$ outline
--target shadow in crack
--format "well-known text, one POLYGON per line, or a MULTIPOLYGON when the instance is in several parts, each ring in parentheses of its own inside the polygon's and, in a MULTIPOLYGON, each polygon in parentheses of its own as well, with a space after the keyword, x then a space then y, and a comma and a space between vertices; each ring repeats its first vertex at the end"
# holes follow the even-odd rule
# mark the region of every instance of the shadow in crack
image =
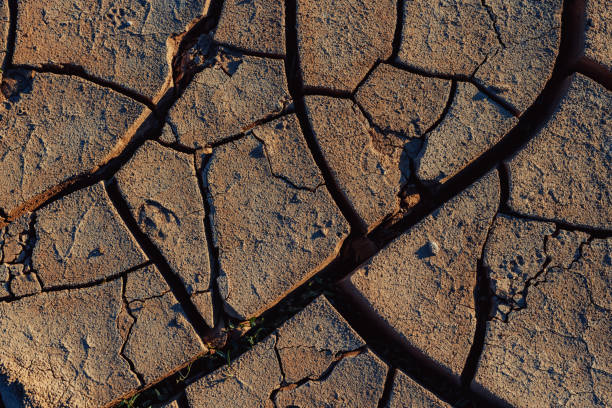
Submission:
POLYGON ((0 408, 20 408, 25 407, 25 393, 23 387, 20 383, 16 382, 10 382, 8 377, 4 374, 0 374, 0 408))

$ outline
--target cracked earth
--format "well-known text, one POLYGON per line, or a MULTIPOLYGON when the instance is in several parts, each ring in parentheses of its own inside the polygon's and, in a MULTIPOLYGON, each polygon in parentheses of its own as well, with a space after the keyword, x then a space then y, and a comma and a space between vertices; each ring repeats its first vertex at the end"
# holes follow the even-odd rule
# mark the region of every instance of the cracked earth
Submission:
POLYGON ((443 0, 320 0, 0 0, 2 79, 0 91, 0 407, 171 407, 611 407, 612 401, 612 56, 609 0, 443 0))

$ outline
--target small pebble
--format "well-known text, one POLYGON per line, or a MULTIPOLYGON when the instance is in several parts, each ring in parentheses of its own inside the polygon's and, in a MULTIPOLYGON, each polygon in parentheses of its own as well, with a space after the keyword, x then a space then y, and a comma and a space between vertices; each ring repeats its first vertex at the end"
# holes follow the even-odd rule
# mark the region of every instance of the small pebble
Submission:
POLYGON ((434 241, 428 241, 427 246, 428 249, 431 255, 434 256, 438 254, 440 249, 438 244, 434 241))

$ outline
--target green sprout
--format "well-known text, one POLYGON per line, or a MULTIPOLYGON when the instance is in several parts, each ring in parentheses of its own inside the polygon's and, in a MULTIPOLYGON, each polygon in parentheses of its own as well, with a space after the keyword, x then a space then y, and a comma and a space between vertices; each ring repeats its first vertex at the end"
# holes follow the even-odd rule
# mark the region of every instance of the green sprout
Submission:
POLYGON ((177 383, 177 384, 184 381, 188 378, 193 362, 187 366, 187 371, 184 375, 180 370, 178 372, 179 376, 176 381, 177 383))
POLYGON ((139 394, 135 394, 135 395, 128 399, 122 401, 120 405, 119 404, 120 407, 133 408, 135 407, 136 399, 141 395, 139 394))

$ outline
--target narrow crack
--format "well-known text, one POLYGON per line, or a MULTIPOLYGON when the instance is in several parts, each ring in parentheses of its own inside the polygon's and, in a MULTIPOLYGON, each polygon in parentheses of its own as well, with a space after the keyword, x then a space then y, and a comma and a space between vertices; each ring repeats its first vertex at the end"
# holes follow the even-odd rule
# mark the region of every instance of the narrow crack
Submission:
MULTIPOLYGON (((405 134, 399 131, 395 131, 390 129, 386 130, 381 129, 378 125, 375 124, 371 116, 355 98, 353 95, 350 99, 358 109, 359 109, 371 128, 376 132, 382 135, 387 136, 391 135, 406 141, 407 143, 411 140, 417 139, 418 137, 411 138, 406 136, 405 134)), ((393 146, 398 147, 403 148, 403 146, 393 146)))
POLYGON ((486 95, 489 99, 493 101, 511 114, 516 118, 520 118, 522 114, 516 107, 509 102, 499 96, 493 91, 494 87, 486 86, 473 79, 472 78, 469 82, 473 85, 478 88, 479 91, 486 95))
MULTIPOLYGON (((533 276, 525 280, 525 284, 522 291, 520 293, 523 298, 522 302, 516 306, 513 306, 506 316, 504 322, 508 321, 510 313, 528 308, 527 297, 529 294, 529 289, 533 286, 537 286, 541 283, 546 282, 546 277, 551 269, 561 269, 567 272, 573 268, 576 263, 580 261, 584 255, 584 248, 589 245, 590 245, 594 238, 591 235, 587 240, 580 243, 577 248, 578 254, 567 267, 555 266, 549 267, 553 259, 552 255, 547 253, 547 257, 539 271, 533 276)), ((544 238, 544 247, 546 250, 549 239, 558 235, 562 231, 557 227, 556 231, 551 236, 547 235, 544 238)))
MULTIPOLYGON (((274 335, 275 336, 274 349, 275 355, 277 359, 282 378, 281 386, 287 385, 286 380, 286 376, 285 371, 283 365, 282 359, 279 352, 278 345, 279 337, 278 332, 275 332, 274 335)), ((273 401, 275 400, 271 398, 273 401)))
MULTIPOLYGON (((476 87, 490 99, 502 107, 516 117, 521 117, 521 112, 515 108, 512 104, 499 96, 488 87, 476 81, 473 77, 478 68, 470 75, 462 75, 458 74, 454 75, 429 72, 425 70, 409 66, 400 62, 394 61, 388 63, 393 67, 407 72, 412 74, 419 75, 424 77, 441 79, 469 83, 476 87)), ((480 65, 484 64, 489 56, 487 56, 480 65)))
POLYGON ((352 95, 352 91, 339 90, 321 86, 311 86, 304 86, 302 94, 304 96, 323 96, 335 98, 340 99, 351 99, 352 95))
POLYGON ((383 392, 376 408, 386 408, 390 401, 392 391, 395 378, 398 370, 393 367, 389 367, 387 375, 383 388, 383 392))
POLYGON ((182 154, 187 154, 191 155, 195 154, 199 150, 197 149, 184 146, 178 143, 169 143, 158 139, 153 142, 157 143, 165 148, 170 149, 182 154))
POLYGON ((487 5, 485 0, 481 0, 481 4, 486 10, 488 14, 496 34, 497 40, 501 47, 505 50, 506 46, 502 39, 501 34, 499 28, 497 24, 497 19, 498 19, 490 5, 487 5))
POLYGON ((115 179, 105 182, 105 187, 110 200, 121 218, 143 251, 147 256, 155 265, 164 278, 171 289, 175 297, 179 302, 189 322, 203 342, 206 344, 208 336, 211 336, 211 329, 206 323, 204 319, 198 312, 196 307, 192 301, 187 290, 184 285, 179 276, 174 273, 168 262, 146 234, 140 228, 136 220, 132 215, 128 204, 122 196, 115 179))
MULTIPOLYGON (((212 155, 202 155, 200 159, 197 151, 194 155, 194 165, 198 182, 199 190, 202 198, 203 206, 205 210, 204 215, 204 225, 207 244, 210 272, 211 270, 210 287, 213 303, 213 320, 216 324, 224 314, 224 302, 219 289, 217 280, 220 274, 221 267, 219 260, 219 250, 214 244, 214 232, 212 224, 212 214, 209 200, 208 199, 208 188, 204 182, 203 173, 208 167, 212 155)), ((223 321, 228 320, 225 315, 223 321)))
POLYGON ((505 209, 499 213, 515 218, 525 220, 549 223, 555 224, 560 229, 570 231, 580 231, 601 239, 612 237, 612 229, 603 229, 601 228, 583 225, 568 223, 561 220, 520 213, 509 209, 505 209))
POLYGON ((470 386, 476 374, 480 358, 484 349, 484 345, 487 331, 487 323, 490 319, 494 293, 493 292, 490 277, 490 271, 484 263, 485 251, 495 225, 495 221, 499 214, 499 210, 503 204, 504 200, 503 194, 500 194, 500 201, 497 212, 492 218, 488 228, 487 233, 480 251, 480 255, 477 261, 476 279, 474 291, 474 300, 476 324, 473 340, 460 377, 460 383, 465 392, 469 393, 470 386))
MULTIPOLYGON (((258 126, 263 125, 289 115, 295 113, 293 105, 291 104, 283 108, 282 112, 274 112, 243 127, 243 129, 239 133, 222 138, 214 142, 208 144, 204 149, 219 147, 241 139, 248 135, 249 131, 258 126)), ((194 154, 203 149, 194 148, 184 145, 178 142, 165 142, 159 139, 154 140, 163 146, 174 150, 181 153, 194 154)))
POLYGON ((426 137, 440 125, 444 120, 448 114, 457 94, 457 80, 451 80, 451 85, 446 103, 440 115, 432 125, 427 129, 423 133, 422 137, 426 137))
POLYGON ((124 341, 120 350, 120 356, 128 363, 130 370, 137 378, 140 384, 140 387, 143 387, 146 383, 143 374, 142 374, 136 370, 134 362, 125 354, 125 348, 131 335, 132 328, 136 322, 137 318, 130 309, 130 305, 127 301, 126 294, 127 280, 127 276, 123 274, 122 278, 122 282, 121 295, 124 307, 126 312, 130 317, 132 321, 127 331, 124 341))
POLYGON ((290 188, 296 190, 302 191, 306 191, 312 193, 316 192, 319 187, 325 185, 324 181, 320 183, 313 188, 305 186, 300 186, 291 181, 287 176, 280 174, 275 173, 273 169, 272 163, 270 159, 270 155, 268 151, 268 148, 264 140, 260 138, 253 134, 253 136, 256 140, 260 142, 264 149, 264 155, 266 159, 270 173, 273 177, 284 182, 290 188))
POLYGON ((0 302, 12 303, 13 302, 28 297, 36 296, 42 293, 50 293, 71 290, 85 289, 101 285, 105 283, 112 282, 118 279, 125 277, 131 273, 152 264, 151 260, 121 272, 107 276, 103 278, 80 284, 58 285, 47 287, 42 287, 41 292, 15 297, 0 299, 0 302))
POLYGON ((384 61, 378 60, 370 67, 368 71, 353 90, 350 95, 353 100, 355 99, 355 95, 359 90, 368 80, 371 76, 372 74, 379 66, 384 61))
MULTIPOLYGON (((330 376, 339 362, 346 358, 355 357, 367 351, 367 346, 363 346, 353 350, 341 352, 319 376, 315 377, 305 377, 295 382, 289 383, 284 382, 285 377, 283 372, 283 385, 271 392, 270 399, 276 407, 276 396, 285 389, 292 388, 290 389, 297 388, 309 382, 323 382, 330 376)), ((281 360, 276 349, 279 364, 281 364, 281 360)))
MULTIPOLYGON (((246 126, 242 128, 242 134, 247 132, 258 126, 263 125, 281 118, 295 113, 294 106, 291 102, 287 105, 279 112, 273 112, 260 119, 257 120, 246 126)), ((231 136, 223 140, 210 145, 213 147, 215 147, 228 142, 233 141, 235 136, 231 136)))
POLYGON ((248 56, 271 59, 275 59, 279 60, 284 59, 285 55, 281 54, 272 53, 256 51, 230 44, 213 40, 213 44, 217 46, 223 47, 232 51, 248 56))
POLYGON ((8 0, 7 3, 9 11, 9 23, 8 32, 6 40, 7 47, 5 57, 2 66, 2 73, 7 72, 11 68, 13 64, 13 60, 16 44, 16 35, 18 12, 18 0, 8 0))
POLYGON ((304 97, 304 86, 299 62, 297 24, 297 0, 285 0, 286 15, 285 28, 286 47, 285 66, 289 91, 295 106, 295 112, 298 118, 301 129, 314 160, 318 167, 324 179, 326 187, 334 201, 354 231, 360 234, 365 234, 367 227, 350 203, 334 178, 329 165, 325 159, 321 149, 316 140, 313 129, 307 114, 304 97))
POLYGON ((13 66, 11 68, 42 73, 50 73, 58 75, 70 76, 77 77, 86 81, 102 87, 110 89, 137 102, 146 106, 152 111, 156 112, 156 106, 152 100, 148 97, 135 91, 114 82, 98 77, 89 73, 84 67, 74 64, 64 63, 66 64, 42 64, 39 66, 22 64, 13 66))
POLYGON ((130 305, 134 303, 140 302, 141 303, 145 303, 150 300, 158 299, 162 298, 169 293, 171 293, 171 292, 170 288, 156 295, 148 296, 147 297, 134 299, 127 302, 130 305))
POLYGON ((588 57, 584 56, 575 64, 574 69, 575 71, 584 75, 603 86, 609 91, 612 91, 612 71, 610 71, 608 67, 588 57))
POLYGON ((392 41, 392 52, 388 60, 391 61, 396 61, 398 58, 401 46, 403 26, 404 22, 404 0, 397 0, 396 13, 396 23, 393 40, 392 41))

